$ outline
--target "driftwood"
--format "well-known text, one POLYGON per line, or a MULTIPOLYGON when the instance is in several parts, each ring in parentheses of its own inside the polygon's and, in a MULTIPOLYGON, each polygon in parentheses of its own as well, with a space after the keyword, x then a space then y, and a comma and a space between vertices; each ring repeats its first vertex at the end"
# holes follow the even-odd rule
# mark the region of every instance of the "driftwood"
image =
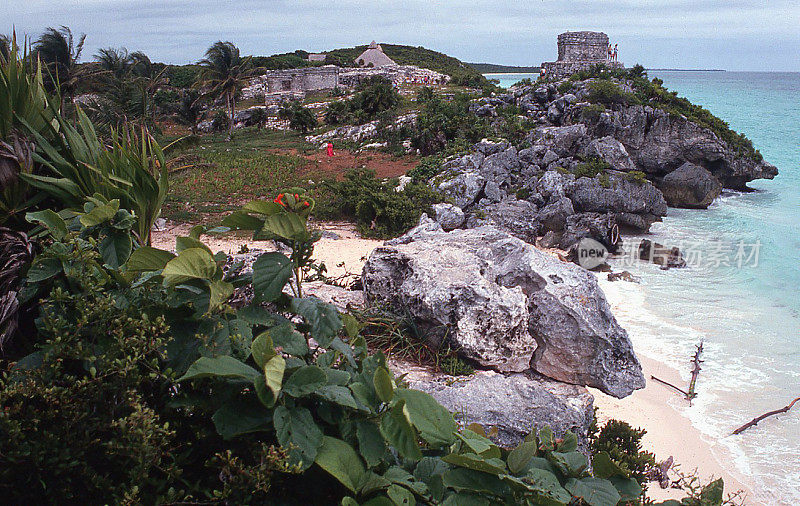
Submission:
POLYGON ((675 385, 651 375, 651 379, 674 389, 683 395, 684 398, 689 401, 690 407, 693 400, 697 395, 695 391, 698 376, 701 370, 700 364, 704 362, 699 358, 703 351, 703 345, 702 341, 700 345, 696 345, 696 351, 692 360, 692 365, 691 378, 688 391, 682 389, 675 385))
POLYGON ((684 397, 688 396, 688 393, 682 389, 668 382, 651 375, 651 379, 652 379, 660 383, 670 387, 674 389, 680 393, 684 395, 684 397))
POLYGON ((703 342, 696 346, 696 351, 692 361, 693 367, 691 373, 691 379, 688 392, 686 398, 689 402, 690 407, 692 402, 692 401, 697 395, 695 392, 696 382, 701 369, 700 364, 704 361, 700 360, 700 356, 703 351, 703 342))
POLYGON ((765 418, 775 415, 788 412, 792 408, 795 403, 800 402, 800 397, 798 397, 785 407, 772 411, 763 414, 755 418, 749 422, 740 427, 733 431, 732 435, 737 435, 749 428, 756 425, 765 418))

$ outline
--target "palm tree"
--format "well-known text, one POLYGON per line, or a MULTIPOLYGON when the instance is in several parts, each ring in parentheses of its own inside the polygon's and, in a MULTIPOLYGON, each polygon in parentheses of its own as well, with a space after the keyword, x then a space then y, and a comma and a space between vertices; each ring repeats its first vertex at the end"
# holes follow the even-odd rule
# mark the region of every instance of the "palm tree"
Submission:
POLYGON ((118 49, 109 47, 99 49, 95 57, 102 72, 116 79, 121 80, 126 77, 130 69, 131 63, 131 59, 127 49, 123 47, 118 49))
POLYGON ((231 42, 216 41, 205 53, 205 58, 197 63, 203 67, 200 77, 200 83, 205 89, 205 93, 220 98, 224 98, 230 119, 228 141, 232 138, 236 100, 236 94, 245 84, 248 78, 254 74, 251 65, 251 58, 242 58, 237 47, 231 42))
POLYGON ((63 113, 64 98, 68 97, 71 101, 74 96, 77 85, 83 73, 78 64, 85 40, 86 35, 82 34, 76 44, 71 29, 63 25, 59 30, 49 26, 36 42, 34 48, 40 60, 49 70, 52 90, 57 90, 62 97, 61 108, 63 113))
POLYGON ((135 114, 141 118, 143 125, 147 122, 154 124, 155 120, 155 105, 153 97, 158 88, 167 84, 168 80, 165 78, 166 66, 160 68, 150 60, 146 54, 140 51, 137 51, 130 54, 131 73, 131 83, 135 91, 132 100, 132 104, 136 109, 135 114))

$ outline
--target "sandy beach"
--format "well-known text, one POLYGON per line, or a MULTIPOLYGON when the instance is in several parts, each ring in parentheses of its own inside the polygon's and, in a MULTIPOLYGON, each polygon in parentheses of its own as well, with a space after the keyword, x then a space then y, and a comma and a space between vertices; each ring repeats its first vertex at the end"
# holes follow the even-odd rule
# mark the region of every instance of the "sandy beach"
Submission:
MULTIPOLYGON (((643 439, 644 449, 654 453, 659 461, 673 457, 683 473, 690 474, 695 471, 703 483, 719 477, 724 478, 726 495, 741 490, 745 505, 759 505, 744 477, 734 473, 731 466, 723 466, 712 453, 713 442, 707 441, 699 431, 691 425, 690 421, 670 405, 679 394, 669 388, 649 379, 653 375, 674 384, 683 384, 678 371, 656 359, 638 353, 648 385, 625 399, 617 399, 594 389, 589 389, 595 399, 599 424, 611 419, 624 420, 634 427, 644 428, 647 432, 643 439)), ((353 224, 337 222, 313 224, 326 233, 316 245, 314 259, 325 263, 329 276, 359 275, 369 253, 384 241, 361 238, 353 224)), ((271 249, 271 243, 252 241, 249 234, 204 235, 203 240, 212 250, 235 254, 244 246, 250 249, 271 249)), ((173 250, 176 236, 188 235, 191 225, 174 225, 153 234, 153 247, 173 250)), ((601 278, 600 285, 608 288, 604 292, 613 311, 619 316, 625 312, 621 308, 626 302, 622 292, 610 288, 607 281, 601 278)), ((648 493, 653 500, 679 499, 685 495, 680 489, 660 489, 657 483, 651 483, 648 493)))

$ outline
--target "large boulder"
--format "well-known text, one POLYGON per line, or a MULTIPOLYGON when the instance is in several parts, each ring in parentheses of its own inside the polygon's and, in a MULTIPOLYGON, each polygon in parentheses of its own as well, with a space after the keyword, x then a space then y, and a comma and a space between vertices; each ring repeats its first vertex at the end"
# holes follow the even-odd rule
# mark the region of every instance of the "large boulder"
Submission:
POLYGON ((463 356, 484 366, 501 371, 523 371, 530 368, 553 379, 575 384, 592 386, 617 397, 623 397, 644 386, 642 371, 626 333, 617 323, 593 274, 575 265, 568 264, 494 227, 484 226, 476 229, 417 233, 409 244, 380 247, 373 251, 365 265, 362 278, 367 303, 385 305, 410 316, 432 345, 439 346, 446 341, 463 356))
POLYGON ((541 127, 534 130, 530 135, 531 143, 535 145, 546 145, 560 157, 572 156, 580 151, 589 142, 586 125, 581 124, 558 127, 541 127))
POLYGON ((445 231, 449 231, 461 227, 465 220, 465 215, 462 209, 450 203, 439 203, 432 206, 432 210, 434 214, 434 219, 445 231))
POLYGON ((663 178, 659 187, 669 205, 674 207, 706 209, 721 192, 722 184, 708 170, 687 161, 680 167, 663 178))
POLYGON ((469 171, 457 173, 457 174, 451 178, 445 180, 438 185, 438 190, 443 194, 450 198, 454 204, 463 209, 474 203, 483 190, 486 185, 486 179, 476 172, 469 171))
POLYGON ((635 171, 636 167, 626 149, 624 145, 619 141, 610 136, 599 138, 590 142, 586 150, 586 154, 591 157, 595 157, 603 160, 610 164, 613 169, 625 172, 635 171))
POLYGON ((526 200, 510 198, 497 203, 485 206, 476 210, 467 221, 467 226, 471 228, 483 225, 491 225, 533 245, 542 230, 536 205, 526 200))
MULTIPOLYGON (((520 443, 534 427, 550 426, 558 437, 568 430, 578 435, 579 447, 584 452, 587 448, 589 427, 593 419, 593 397, 585 388, 551 380, 535 373, 512 373, 506 375, 491 371, 479 371, 469 377, 434 376, 422 374, 412 371, 406 377, 411 387, 428 393, 465 423, 477 423, 485 427, 497 427, 496 441, 501 447, 513 447, 520 443)), ((401 368, 398 372, 408 372, 401 368)))
POLYGON ((662 193, 648 181, 641 182, 629 180, 627 176, 610 175, 607 186, 595 178, 581 177, 567 187, 566 193, 572 202, 576 212, 613 213, 619 215, 618 222, 630 225, 643 231, 647 231, 652 223, 658 220, 667 213, 667 205, 662 193), (633 216, 624 215, 635 215, 640 221, 629 219, 633 216))

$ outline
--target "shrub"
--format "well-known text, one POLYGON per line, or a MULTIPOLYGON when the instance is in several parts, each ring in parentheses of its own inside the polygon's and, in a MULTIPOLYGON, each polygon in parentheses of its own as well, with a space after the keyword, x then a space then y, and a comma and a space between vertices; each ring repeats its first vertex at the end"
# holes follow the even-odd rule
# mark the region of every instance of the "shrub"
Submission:
POLYGON ((648 481, 648 473, 655 465, 655 457, 651 452, 642 451, 641 439, 647 432, 643 429, 635 429, 625 422, 617 420, 610 420, 599 431, 596 437, 592 442, 592 450, 597 453, 606 452, 614 462, 627 471, 640 485, 645 486, 648 481))
POLYGON ((583 121, 590 122, 595 122, 600 119, 601 114, 605 111, 605 107, 599 103, 594 103, 582 108, 581 113, 581 117, 583 121))
POLYGON ((288 120, 291 129, 305 134, 309 131, 317 127, 317 119, 311 110, 305 107, 298 101, 291 101, 283 104, 279 112, 280 119, 288 120))
POLYGON ((327 181, 322 184, 318 194, 319 207, 317 215, 322 218, 345 218, 355 221, 363 235, 370 237, 378 237, 387 238, 399 235, 416 225, 423 212, 430 212, 430 205, 441 200, 435 192, 425 185, 411 182, 401 191, 396 191, 394 184, 387 184, 375 177, 374 171, 365 169, 355 169, 347 173, 343 181, 327 181))
POLYGON ((641 171, 635 170, 637 171, 632 171, 626 174, 626 178, 630 181, 636 183, 640 185, 644 184, 648 182, 648 180, 645 173, 641 171))
POLYGON ((593 103, 603 104, 608 106, 616 104, 627 104, 634 103, 636 99, 632 94, 626 92, 617 84, 608 80, 595 80, 589 84, 589 91, 588 100, 593 103))
POLYGON ((442 158, 439 156, 428 156, 422 158, 415 168, 408 171, 407 175, 413 179, 416 183, 425 183, 438 174, 442 169, 442 158))
POLYGON ((325 123, 333 125, 341 124, 350 122, 360 124, 376 119, 390 111, 394 111, 400 103, 401 97, 389 80, 381 76, 374 76, 366 79, 359 84, 358 91, 353 97, 345 101, 336 101, 329 104, 325 114, 325 123))
POLYGON ((595 157, 591 157, 586 161, 579 164, 572 171, 576 178, 585 177, 594 178, 612 168, 610 164, 601 158, 595 157))
POLYGON ((230 121, 230 117, 225 111, 221 110, 217 110, 214 114, 212 120, 212 126, 214 130, 219 131, 224 131, 228 130, 230 121))
POLYGON ((330 103, 326 109, 324 116, 325 123, 331 125, 339 125, 345 123, 349 116, 349 108, 347 103, 339 100, 330 103))
POLYGON ((464 94, 458 94, 451 100, 446 100, 440 97, 435 97, 425 102, 423 108, 418 112, 416 132, 412 138, 412 145, 424 155, 430 155, 445 150, 449 144, 461 140, 470 143, 478 142, 482 138, 488 136, 491 131, 488 121, 484 118, 478 118, 469 111, 470 97, 464 94))
POLYGON ((560 94, 568 93, 573 89, 573 85, 571 81, 567 80, 558 85, 557 89, 560 94))

